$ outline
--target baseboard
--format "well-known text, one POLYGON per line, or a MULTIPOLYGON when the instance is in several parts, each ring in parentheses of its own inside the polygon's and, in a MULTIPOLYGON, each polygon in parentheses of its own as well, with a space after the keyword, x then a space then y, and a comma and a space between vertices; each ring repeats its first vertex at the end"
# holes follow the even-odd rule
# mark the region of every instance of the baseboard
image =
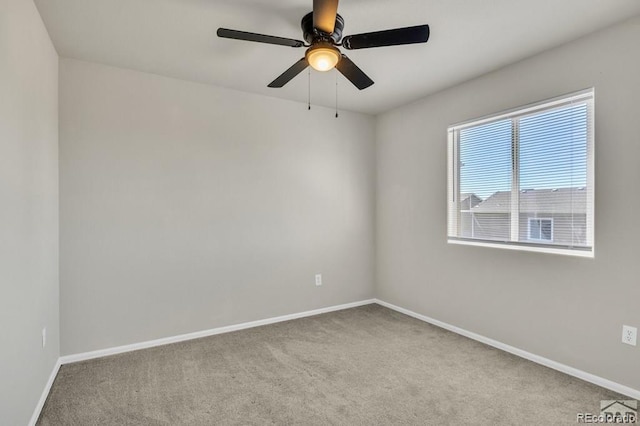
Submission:
POLYGON ((61 364, 60 358, 58 358, 51 373, 43 391, 36 407, 28 424, 30 426, 35 426, 38 419, 43 408, 50 391, 53 383, 55 379, 60 368, 61 364))
POLYGON ((381 300, 375 298, 375 303, 447 330, 480 342, 528 360, 572 376, 635 399, 640 401, 640 390, 635 389, 569 366, 506 344, 432 318, 414 312, 381 300))
POLYGON ((63 356, 59 360, 62 365, 96 358, 164 345, 225 333, 256 327, 306 317, 332 312, 375 303, 375 299, 369 299, 360 301, 307 311, 243 323, 190 333, 153 340, 110 348, 87 352, 63 356))

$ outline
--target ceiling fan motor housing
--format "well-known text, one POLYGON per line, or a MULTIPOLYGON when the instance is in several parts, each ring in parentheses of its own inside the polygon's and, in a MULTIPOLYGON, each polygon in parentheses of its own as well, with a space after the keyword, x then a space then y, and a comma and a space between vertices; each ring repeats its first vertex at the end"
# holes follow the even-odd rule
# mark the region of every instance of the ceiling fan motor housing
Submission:
POLYGON ((338 14, 336 14, 336 19, 333 33, 329 34, 323 32, 313 27, 313 11, 302 17, 301 26, 303 33, 304 39, 307 43, 312 44, 319 42, 339 43, 342 37, 342 33, 344 26, 344 19, 338 14))

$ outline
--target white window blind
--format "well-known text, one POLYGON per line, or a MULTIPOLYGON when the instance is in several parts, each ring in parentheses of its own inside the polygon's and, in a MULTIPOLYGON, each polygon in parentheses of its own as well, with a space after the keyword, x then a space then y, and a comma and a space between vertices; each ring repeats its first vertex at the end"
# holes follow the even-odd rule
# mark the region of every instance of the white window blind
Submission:
POLYGON ((450 242, 507 246, 513 248, 591 256, 593 252, 593 89, 588 90, 458 125, 449 127, 448 232, 450 242))

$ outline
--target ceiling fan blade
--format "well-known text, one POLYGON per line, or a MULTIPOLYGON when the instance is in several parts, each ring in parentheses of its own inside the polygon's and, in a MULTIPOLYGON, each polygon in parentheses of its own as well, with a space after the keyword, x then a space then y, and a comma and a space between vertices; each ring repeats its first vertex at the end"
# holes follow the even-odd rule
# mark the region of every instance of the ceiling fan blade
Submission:
POLYGON ((428 25, 420 25, 418 26, 408 27, 353 35, 344 37, 342 43, 343 47, 349 50, 378 47, 410 44, 427 42, 429 38, 430 32, 428 25))
POLYGON ((341 73, 350 81, 360 90, 364 89, 374 84, 374 82, 358 67, 345 55, 342 53, 341 58, 336 67, 340 73, 341 73))
POLYGON ((313 0, 313 27, 325 33, 329 34, 333 33, 337 14, 338 4, 338 0, 313 0))
POLYGON ((223 28, 219 28, 216 33, 219 37, 232 39, 248 41, 295 47, 301 47, 305 44, 303 41, 292 39, 274 36, 260 34, 242 31, 223 28))
POLYGON ((306 58, 302 58, 293 65, 273 81, 267 87, 274 88, 281 88, 301 72, 308 67, 308 63, 306 58))

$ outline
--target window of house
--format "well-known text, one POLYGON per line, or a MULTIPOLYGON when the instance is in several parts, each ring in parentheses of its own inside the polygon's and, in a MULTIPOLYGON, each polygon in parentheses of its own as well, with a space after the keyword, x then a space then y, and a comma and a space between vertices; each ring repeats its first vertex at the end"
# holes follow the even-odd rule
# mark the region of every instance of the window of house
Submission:
POLYGON ((450 243, 479 245, 593 257, 593 211, 594 207, 593 138, 594 90, 590 89, 449 127, 448 208, 448 239, 450 243))
POLYGON ((536 241, 546 241, 550 242, 553 241, 553 218, 529 218, 528 229, 528 239, 536 241))

